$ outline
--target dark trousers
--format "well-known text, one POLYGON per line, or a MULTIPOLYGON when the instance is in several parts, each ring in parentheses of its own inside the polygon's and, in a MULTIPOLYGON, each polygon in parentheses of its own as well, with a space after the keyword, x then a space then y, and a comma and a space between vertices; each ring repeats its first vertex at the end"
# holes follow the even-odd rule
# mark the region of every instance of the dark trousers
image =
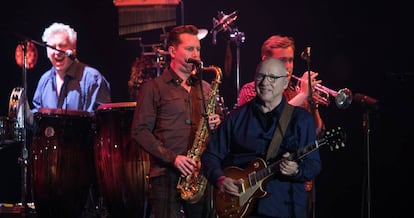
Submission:
POLYGON ((151 212, 155 218, 204 218, 208 217, 209 210, 207 205, 206 196, 202 198, 196 203, 192 204, 185 201, 181 199, 180 194, 177 190, 176 185, 177 187, 178 179, 179 175, 174 173, 168 173, 170 174, 152 178, 151 177, 149 181, 150 185, 149 190, 149 199, 151 207, 151 212))

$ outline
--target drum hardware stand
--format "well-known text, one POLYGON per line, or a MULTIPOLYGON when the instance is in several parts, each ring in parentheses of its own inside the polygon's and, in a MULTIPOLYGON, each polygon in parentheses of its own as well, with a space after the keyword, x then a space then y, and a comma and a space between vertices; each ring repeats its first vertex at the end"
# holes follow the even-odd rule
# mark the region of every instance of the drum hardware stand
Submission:
POLYGON ((169 36, 165 33, 165 29, 163 28, 164 33, 160 35, 160 39, 164 42, 162 43, 146 44, 142 43, 142 37, 128 38, 126 39, 129 40, 137 40, 139 41, 139 45, 141 48, 141 55, 144 56, 155 56, 156 60, 156 63, 157 77, 161 75, 161 70, 162 66, 166 64, 167 58, 169 56, 169 52, 164 49, 166 49, 167 41, 167 36, 169 36))
POLYGON ((245 40, 245 36, 244 32, 239 32, 237 27, 232 27, 232 23, 237 19, 238 15, 237 16, 237 11, 235 11, 227 15, 224 12, 220 11, 218 13, 218 19, 217 19, 213 17, 213 28, 209 31, 212 35, 212 44, 215 45, 217 41, 216 40, 217 33, 221 32, 219 31, 229 32, 229 34, 230 40, 236 44, 236 93, 237 99, 235 104, 234 107, 237 107, 239 91, 240 91, 240 46, 245 40))
POLYGON ((22 43, 23 55, 23 65, 22 69, 23 81, 23 92, 22 96, 23 108, 23 113, 21 125, 22 124, 21 129, 18 129, 18 134, 22 133, 21 137, 22 145, 21 156, 19 159, 21 166, 21 201, 23 208, 23 212, 22 217, 26 217, 28 211, 27 196, 28 189, 27 186, 27 173, 28 157, 27 142, 26 138, 27 136, 26 121, 26 116, 27 110, 26 112, 27 80, 27 47, 28 41, 26 40, 22 43))
MULTIPOLYGON (((68 55, 72 59, 76 58, 72 55, 72 51, 63 51, 56 48, 45 43, 38 42, 27 37, 16 34, 20 37, 24 39, 24 41, 20 43, 23 53, 22 77, 23 84, 22 93, 22 110, 21 123, 17 125, 17 134, 20 141, 22 142, 21 157, 19 157, 19 162, 21 165, 21 203, 23 208, 22 217, 26 217, 29 211, 29 208, 27 200, 28 192, 28 181, 27 177, 29 153, 27 147, 27 136, 26 119, 28 118, 27 103, 27 78, 28 60, 27 62, 28 44, 33 43, 44 47, 48 47, 55 50, 68 55)), ((20 111, 19 105, 16 113, 18 114, 20 111)), ((19 123, 19 120, 16 121, 19 123)))

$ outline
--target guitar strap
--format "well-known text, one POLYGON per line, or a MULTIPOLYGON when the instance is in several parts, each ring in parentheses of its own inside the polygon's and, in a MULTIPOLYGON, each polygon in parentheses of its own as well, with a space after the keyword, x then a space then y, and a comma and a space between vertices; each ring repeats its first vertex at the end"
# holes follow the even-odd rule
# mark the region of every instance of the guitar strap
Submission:
POLYGON ((291 114, 294 108, 294 106, 289 104, 290 103, 286 103, 284 107, 280 118, 272 139, 266 154, 266 160, 268 160, 276 156, 279 146, 282 140, 288 124, 291 116, 291 114))

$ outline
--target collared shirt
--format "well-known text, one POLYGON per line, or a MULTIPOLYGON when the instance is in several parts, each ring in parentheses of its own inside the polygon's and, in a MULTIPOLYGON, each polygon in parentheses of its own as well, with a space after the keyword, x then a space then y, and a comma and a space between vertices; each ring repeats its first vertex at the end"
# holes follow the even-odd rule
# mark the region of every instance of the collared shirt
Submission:
POLYGON ((64 84, 62 86, 62 90, 59 97, 57 90, 55 67, 53 67, 42 75, 38 83, 34 94, 33 101, 34 108, 32 110, 33 113, 37 112, 40 108, 58 108, 74 110, 80 110, 92 112, 101 104, 111 102, 110 84, 98 70, 75 60, 66 73, 64 84))
MULTIPOLYGON (((256 98, 235 110, 231 112, 221 124, 211 138, 202 156, 202 164, 203 172, 212 184, 216 184, 219 177, 224 175, 223 169, 230 166, 235 166, 244 169, 253 161, 257 158, 265 159, 268 146, 272 138, 281 114, 283 107, 287 104, 285 96, 282 101, 272 112, 266 114, 267 119, 272 119, 270 128, 267 128, 259 117, 264 116, 259 109, 259 100, 256 98)), ((292 209, 297 213, 304 213, 306 208, 307 196, 303 183, 315 177, 321 171, 321 163, 318 150, 310 153, 298 162, 300 171, 296 176, 284 176, 277 174, 264 186, 266 191, 271 195, 267 198, 262 198, 257 201, 257 206, 253 213, 255 215, 262 215, 272 217, 292 217, 292 209)), ((286 152, 295 152, 315 142, 316 138, 314 120, 311 114, 302 107, 294 107, 292 114, 283 139, 280 145, 276 159, 280 159, 282 154, 286 152)))
POLYGON ((132 136, 138 144, 150 153, 150 177, 153 177, 165 174, 167 169, 172 169, 176 155, 186 155, 188 150, 193 144, 198 125, 205 113, 202 102, 203 98, 207 107, 208 98, 211 91, 210 83, 203 81, 202 89, 199 81, 192 82, 190 92, 186 91, 181 85, 181 81, 171 68, 166 68, 162 75, 143 84, 139 91, 137 99, 137 106, 134 115, 131 131, 132 136), (201 95, 203 89, 204 97, 201 95))

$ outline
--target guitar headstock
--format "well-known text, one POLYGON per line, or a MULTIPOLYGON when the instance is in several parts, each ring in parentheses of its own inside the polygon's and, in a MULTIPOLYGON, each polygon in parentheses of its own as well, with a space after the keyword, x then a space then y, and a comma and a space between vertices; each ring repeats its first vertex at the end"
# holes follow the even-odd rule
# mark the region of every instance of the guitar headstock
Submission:
POLYGON ((346 134, 345 130, 341 127, 338 127, 325 131, 324 140, 330 147, 331 151, 335 149, 339 149, 345 147, 346 135, 346 134))

